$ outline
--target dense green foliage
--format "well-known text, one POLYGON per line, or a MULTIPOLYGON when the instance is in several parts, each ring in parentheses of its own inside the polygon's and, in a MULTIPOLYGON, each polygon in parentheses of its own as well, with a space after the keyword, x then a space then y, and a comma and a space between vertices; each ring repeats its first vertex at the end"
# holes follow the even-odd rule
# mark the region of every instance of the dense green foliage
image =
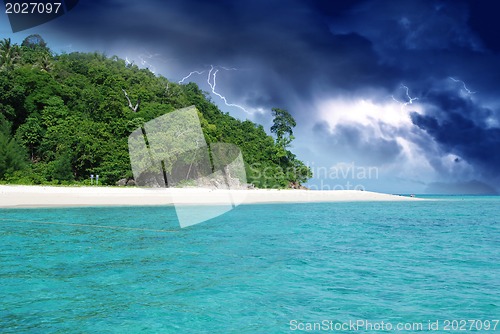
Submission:
POLYGON ((219 110, 210 100, 208 94, 201 91, 195 83, 179 85, 116 57, 108 57, 98 53, 77 53, 53 55, 40 36, 31 36, 21 46, 12 44, 8 39, 0 41, 0 181, 35 184, 48 183, 56 184, 83 183, 89 182, 89 174, 99 174, 102 184, 114 185, 119 179, 132 177, 128 151, 127 138, 131 132, 146 122, 176 109, 193 105, 198 109, 204 135, 208 143, 223 142, 234 144, 241 148, 246 166, 248 182, 258 187, 290 187, 305 181, 311 176, 311 171, 288 150, 290 140, 284 145, 279 131, 276 142, 261 126, 248 121, 240 121, 219 110), (140 100, 137 113, 131 109, 140 100), (131 101, 131 107, 125 95, 125 90, 131 101))
POLYGON ((10 137, 11 129, 10 123, 6 120, 4 116, 0 115, 0 179, 18 170, 22 170, 26 166, 25 159, 25 153, 22 147, 14 138, 10 137))

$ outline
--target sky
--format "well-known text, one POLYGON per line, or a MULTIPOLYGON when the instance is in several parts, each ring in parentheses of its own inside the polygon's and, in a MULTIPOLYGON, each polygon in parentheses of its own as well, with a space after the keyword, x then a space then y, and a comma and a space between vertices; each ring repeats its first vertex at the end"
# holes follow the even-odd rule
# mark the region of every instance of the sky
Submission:
POLYGON ((71 11, 51 21, 33 28, 13 33, 5 14, 0 13, 0 35, 20 43, 29 34, 40 33, 54 52, 101 51, 108 55, 116 55, 178 83, 192 72, 183 82, 195 81, 223 111, 241 119, 250 119, 269 129, 272 123, 271 107, 286 108, 297 120, 292 151, 312 169, 315 175, 307 184, 312 189, 362 189, 394 193, 500 193, 500 40, 498 36, 500 26, 494 1, 478 0, 434 1, 410 0, 404 1, 372 0, 340 1, 300 0, 205 1, 199 0, 81 0, 71 11))

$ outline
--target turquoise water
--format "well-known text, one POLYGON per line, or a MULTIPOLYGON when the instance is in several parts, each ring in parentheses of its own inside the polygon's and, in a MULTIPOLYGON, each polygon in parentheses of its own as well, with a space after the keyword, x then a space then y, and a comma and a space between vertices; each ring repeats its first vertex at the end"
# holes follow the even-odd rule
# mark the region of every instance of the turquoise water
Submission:
MULTIPOLYGON (((184 229, 179 229, 173 207, 38 209, 0 210, 0 333, 288 333, 302 325, 327 320, 337 324, 360 320, 391 323, 423 323, 463 319, 492 320, 500 318, 500 197, 455 197, 422 202, 245 205, 211 221, 184 229)), ((359 328, 353 332, 398 332, 359 328)))

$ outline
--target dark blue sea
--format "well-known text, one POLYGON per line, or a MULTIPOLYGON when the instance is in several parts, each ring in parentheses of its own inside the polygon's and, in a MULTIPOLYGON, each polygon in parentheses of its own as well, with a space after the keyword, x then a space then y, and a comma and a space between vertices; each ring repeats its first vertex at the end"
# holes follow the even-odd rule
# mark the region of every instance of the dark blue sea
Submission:
POLYGON ((500 197, 456 197, 434 197, 429 201, 243 205, 224 215, 204 223, 183 229, 179 227, 173 207, 78 208, 54 209, 0 209, 0 333, 292 333, 296 332, 373 333, 427 332, 442 333, 485 332, 500 333, 500 197))

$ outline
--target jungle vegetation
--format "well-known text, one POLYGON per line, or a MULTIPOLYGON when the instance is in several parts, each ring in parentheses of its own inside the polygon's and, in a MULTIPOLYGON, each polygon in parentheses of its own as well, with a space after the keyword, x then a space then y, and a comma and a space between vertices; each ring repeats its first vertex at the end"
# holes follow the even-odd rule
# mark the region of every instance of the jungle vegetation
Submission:
POLYGON ((241 121, 223 112, 212 102, 208 93, 202 91, 195 83, 177 84, 115 56, 108 57, 100 53, 87 53, 53 54, 40 35, 33 35, 26 38, 21 45, 12 44, 10 39, 0 40, 0 182, 23 184, 88 184, 90 174, 100 174, 100 182, 105 185, 115 185, 118 180, 132 177, 128 151, 128 137, 130 133, 150 120, 183 107, 196 106, 207 143, 223 142, 237 145, 242 150, 248 182, 260 188, 280 188, 297 187, 311 177, 311 170, 290 151, 295 120, 285 109, 273 108, 274 124, 270 130, 275 136, 268 135, 263 127, 248 120, 241 121))

